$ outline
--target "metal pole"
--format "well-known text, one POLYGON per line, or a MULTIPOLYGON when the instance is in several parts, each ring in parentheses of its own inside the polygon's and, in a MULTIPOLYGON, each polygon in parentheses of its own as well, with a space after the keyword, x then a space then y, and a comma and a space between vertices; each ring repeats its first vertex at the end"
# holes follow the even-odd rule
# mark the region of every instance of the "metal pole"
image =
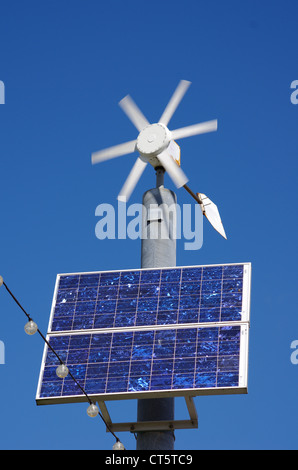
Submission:
MULTIPOLYGON (((164 188, 164 168, 156 168, 156 185, 157 187, 146 192, 143 197, 141 264, 141 268, 152 268, 171 267, 176 266, 176 195, 171 191, 164 188)), ((151 421, 174 420, 174 398, 160 398, 156 399, 138 399, 137 421, 151 421)), ((175 437, 173 431, 143 431, 137 433, 137 450, 173 450, 175 437)))

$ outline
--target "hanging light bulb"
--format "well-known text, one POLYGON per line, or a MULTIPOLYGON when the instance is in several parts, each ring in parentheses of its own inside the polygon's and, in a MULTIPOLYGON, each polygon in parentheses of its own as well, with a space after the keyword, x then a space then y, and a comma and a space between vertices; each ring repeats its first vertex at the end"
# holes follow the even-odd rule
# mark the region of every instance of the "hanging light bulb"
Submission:
POLYGON ((38 327, 36 323, 32 320, 31 320, 27 322, 24 328, 26 334, 30 335, 34 335, 37 331, 38 327))
POLYGON ((68 375, 69 371, 68 367, 64 364, 60 364, 57 368, 56 371, 56 375, 60 378, 64 378, 68 375))
POLYGON ((112 450, 125 450, 125 448, 123 444, 118 440, 117 440, 115 444, 113 446, 112 450))
POLYGON ((2 276, 0 276, 0 286, 2 286, 4 281, 2 276))
POLYGON ((88 416, 92 417, 96 417, 98 415, 99 411, 98 406, 93 403, 92 402, 88 408, 87 407, 87 412, 88 416))

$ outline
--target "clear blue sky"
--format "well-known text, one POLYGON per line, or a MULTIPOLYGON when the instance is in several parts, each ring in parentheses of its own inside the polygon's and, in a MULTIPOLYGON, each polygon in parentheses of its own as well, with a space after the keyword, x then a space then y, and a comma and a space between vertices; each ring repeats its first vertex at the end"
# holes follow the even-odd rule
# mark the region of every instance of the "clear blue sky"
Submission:
MULTIPOLYGON (((296 294, 297 288, 297 235, 298 105, 291 104, 291 82, 298 79, 298 5, 296 1, 164 1, 45 1, 2 1, 0 15, 0 78, 5 84, 5 105, 0 105, 0 182, 2 203, 0 210, 0 272, 7 284, 45 333, 47 329, 56 273, 140 268, 140 240, 98 240, 95 235, 95 208, 103 202, 116 204, 116 197, 135 159, 131 155, 95 166, 91 166, 91 152, 136 138, 137 131, 116 103, 129 92, 151 122, 157 121, 181 78, 193 83, 170 123, 172 129, 216 118, 219 123, 218 132, 181 141, 182 165, 193 189, 207 194, 219 207, 228 239, 224 240, 204 221, 204 244, 199 251, 184 251, 184 239, 177 245, 177 265, 252 262, 252 289, 248 396, 196 397, 199 429, 176 432, 175 449, 296 449, 298 440, 297 425, 298 366, 291 363, 291 342, 298 339, 296 294)), ((44 343, 38 336, 28 337, 22 328, 27 320, 2 287, 0 291, 0 339, 5 345, 5 364, 0 366, 0 449, 111 449, 114 442, 99 418, 94 420, 87 417, 85 404, 36 407, 35 396, 44 343)), ((136 401, 112 403, 110 410, 114 421, 136 420, 136 401)), ((141 202, 143 192, 155 185, 154 170, 148 167, 129 202, 141 202)), ((130 433, 119 435, 127 449, 135 449, 135 439, 130 433)), ((187 411, 182 400, 177 399, 176 419, 185 419, 187 411)), ((177 190, 179 204, 191 202, 186 192, 177 190)), ((174 190, 172 182, 166 177, 166 185, 174 190)))

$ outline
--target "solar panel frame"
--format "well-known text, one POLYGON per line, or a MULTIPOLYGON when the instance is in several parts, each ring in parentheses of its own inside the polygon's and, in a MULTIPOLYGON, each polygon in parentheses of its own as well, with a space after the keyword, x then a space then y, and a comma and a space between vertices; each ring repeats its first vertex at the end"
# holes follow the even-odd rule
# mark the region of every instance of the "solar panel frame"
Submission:
MULTIPOLYGON (((223 265, 193 266, 151 269, 121 270, 81 273, 73 273, 57 275, 48 329, 47 339, 64 337, 68 335, 79 339, 79 335, 111 334, 128 332, 132 333, 137 332, 184 330, 227 327, 232 326, 239 326, 241 331, 239 353, 239 381, 237 386, 227 387, 217 387, 180 388, 156 388, 155 390, 110 392, 107 388, 104 393, 87 393, 90 397, 97 401, 155 397, 220 394, 247 393, 248 359, 248 344, 250 309, 250 287, 251 267, 250 263, 231 263, 223 265), (55 308, 60 280, 68 278, 68 285, 74 284, 77 276, 84 275, 85 280, 88 285, 97 279, 98 274, 104 274, 106 280, 117 273, 121 273, 128 278, 135 272, 144 273, 153 280, 155 272, 160 272, 160 279, 164 275, 174 279, 177 271, 199 268, 209 268, 229 266, 239 266, 243 264, 243 276, 241 317, 240 321, 197 322, 166 324, 119 326, 104 328, 87 328, 75 330, 52 331, 55 308)), ((86 401, 85 395, 51 396, 41 396, 40 392, 42 386, 47 350, 45 345, 36 398, 37 404, 44 404, 86 401)), ((153 366, 158 367, 157 363, 153 366)))
MULTIPOLYGON (((151 269, 152 268, 145 269, 131 270, 120 270, 106 271, 86 273, 82 273, 58 274, 57 276, 53 300, 50 318, 49 322, 48 331, 53 333, 56 332, 52 328, 54 318, 54 314, 56 298, 59 293, 59 283, 61 278, 69 277, 74 278, 80 276, 86 276, 89 278, 92 276, 99 276, 99 274, 103 274, 107 276, 113 276, 113 273, 125 273, 129 274, 133 272, 152 273, 160 272, 164 271, 167 273, 174 273, 178 271, 191 269, 198 268, 211 268, 218 267, 220 270, 222 267, 241 266, 245 266, 243 273, 243 288, 242 293, 241 316, 237 321, 249 321, 249 315, 250 307, 249 303, 250 295, 250 269, 251 271, 250 263, 230 263, 232 264, 219 265, 197 266, 185 266, 169 268, 151 269)), ((93 329, 91 326, 89 329, 86 320, 88 316, 84 313, 82 316, 84 323, 84 330, 93 329)), ((104 305, 103 309, 108 306, 109 308, 114 301, 107 301, 106 302, 104 298, 101 304, 104 305)), ((216 309, 216 304, 213 308, 212 303, 214 301, 211 297, 210 304, 206 306, 206 310, 216 309)), ((113 308, 108 309, 107 314, 115 313, 115 307, 116 306, 112 305, 113 308)), ((122 320, 126 318, 125 312, 126 313, 125 309, 119 314, 122 314, 122 320)), ((61 331, 72 330, 72 328, 61 328, 61 331)), ((178 319, 173 323, 186 323, 178 319)), ((77 306, 81 303, 77 301, 72 305, 77 306)), ((128 327, 131 326, 138 326, 138 324, 132 325, 123 325, 128 327)), ((95 297, 89 303, 93 302, 95 306, 95 297)), ((203 280, 206 285, 210 280, 203 280)), ((120 299, 123 304, 126 299, 120 299)), ((155 324, 150 321, 148 324, 152 325, 155 324)), ((232 295, 238 295, 234 293, 235 294, 229 294, 229 298, 232 295)), ((95 328, 100 330, 100 325, 95 328)), ((210 283, 215 282, 211 278, 210 283)), ((118 319, 118 325, 113 325, 116 326, 120 326, 118 319)), ((140 323, 139 326, 143 325, 145 323, 140 323)), ((165 307, 164 311, 169 311, 165 307)), ((187 297, 185 295, 184 300, 185 298, 187 302, 187 297)), ((98 292, 101 286, 97 288, 98 292)), ((67 306, 67 300, 64 305, 67 306)), ((186 306, 186 309, 189 309, 189 306, 186 306)), ((164 299, 165 303, 168 299, 164 299)), ((225 320, 229 320, 229 318, 225 318, 225 320)), ((64 307, 61 304, 60 307, 64 307)), ((147 309, 143 309, 144 312, 147 309)), ((87 301, 84 305, 86 306, 87 301)), ((192 296, 192 301, 194 298, 192 296)), ((200 308, 203 310, 205 308, 200 308)), ((69 292, 72 294, 72 291, 69 292)), ((113 327, 111 324, 110 327, 113 327)), ((159 311, 161 310, 159 307, 159 311)))
MULTIPOLYGON (((87 388, 88 396, 96 401, 117 400, 124 399, 158 397, 181 396, 214 395, 247 393, 248 352, 248 326, 243 324, 241 325, 232 325, 234 328, 239 326, 240 330, 239 365, 239 370, 237 374, 239 381, 237 386, 217 386, 198 388, 191 387, 171 388, 166 388, 162 389, 155 384, 150 390, 126 391, 111 391, 108 386, 105 393, 93 393, 87 388)), ((40 393, 40 388, 37 397, 37 404, 68 403, 86 401, 84 394, 75 394, 61 395, 60 392, 56 395, 43 397, 40 393)), ((57 378, 52 381, 58 362, 49 365, 52 370, 49 379, 50 387, 54 387, 62 388, 62 380, 57 378)), ((71 389, 75 389, 76 387, 71 378, 66 378, 66 385, 71 389)), ((78 379, 77 373, 73 366, 69 366, 74 376, 78 379)), ((150 367, 154 366, 154 360, 146 360, 150 367)), ((82 336, 82 333, 77 333, 68 336, 73 337, 78 337, 82 336)), ((110 367, 115 364, 119 365, 119 362, 111 362, 106 366, 110 367)), ((211 328, 217 328, 214 326, 205 326, 196 329, 211 328)), ((185 367, 185 362, 190 361, 190 357, 182 360, 185 367)), ((119 389, 119 378, 115 378, 115 382, 119 389)), ((163 357, 160 363, 165 364, 167 358, 163 357)), ((193 325, 189 325, 184 329, 194 329, 193 325)), ((165 330, 169 331, 169 328, 159 328, 158 331, 165 330)), ((81 363, 78 368, 85 367, 90 367, 81 363)), ((64 335, 56 335, 55 338, 64 337, 64 335)), ((145 330, 135 330, 138 331, 154 331, 147 329, 145 330)), ((117 359, 117 352, 113 359, 117 359)), ((214 358, 216 362, 220 356, 214 358)), ((202 356, 203 363, 206 357, 202 356)), ((124 331, 118 331, 116 333, 123 333, 124 331)), ((173 358, 168 361, 173 363, 173 358)), ((137 362, 145 362, 146 359, 137 362)), ((156 378, 153 373, 151 377, 156 378)), ((219 325, 225 327, 229 325, 219 325)), ((98 364, 94 365, 98 368, 98 364)), ((107 379, 103 379, 105 383, 107 379)), ((42 375, 44 370, 43 366, 42 375)))

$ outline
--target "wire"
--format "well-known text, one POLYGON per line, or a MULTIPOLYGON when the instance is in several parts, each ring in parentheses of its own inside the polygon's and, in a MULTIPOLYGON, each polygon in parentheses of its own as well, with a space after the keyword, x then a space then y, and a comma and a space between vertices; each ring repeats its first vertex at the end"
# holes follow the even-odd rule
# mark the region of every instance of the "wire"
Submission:
MULTIPOLYGON (((8 287, 6 283, 3 280, 3 284, 7 291, 27 317, 29 321, 34 321, 31 317, 22 306, 8 287)), ((49 342, 38 328, 37 327, 37 331, 48 347, 53 353, 59 361, 61 365, 65 365, 63 361, 50 344, 49 342)), ((81 385, 80 385, 76 379, 69 370, 68 373, 71 378, 72 378, 82 392, 86 397, 90 405, 94 403, 93 402, 81 385)), ((104 418, 100 411, 98 411, 98 414, 103 421, 109 431, 115 438, 117 442, 120 442, 120 440, 116 435, 111 429, 109 425, 104 418)))

